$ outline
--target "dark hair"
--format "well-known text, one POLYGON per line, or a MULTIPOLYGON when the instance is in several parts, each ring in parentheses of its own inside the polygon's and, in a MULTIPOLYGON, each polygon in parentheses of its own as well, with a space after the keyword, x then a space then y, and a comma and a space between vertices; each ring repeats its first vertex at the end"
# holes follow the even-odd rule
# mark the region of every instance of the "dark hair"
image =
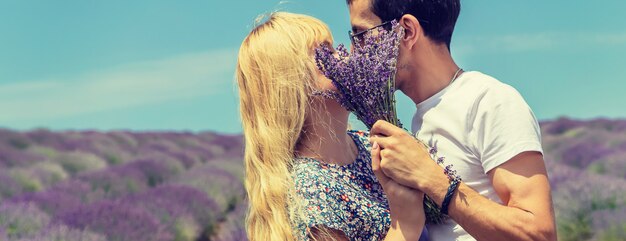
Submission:
MULTIPOLYGON (((384 22, 401 18, 404 14, 408 14, 412 15, 419 20, 426 36, 438 43, 445 43, 449 49, 453 32, 461 9, 460 0, 366 0, 370 2, 370 10, 384 22)), ((347 0, 349 6, 355 0, 347 0)))

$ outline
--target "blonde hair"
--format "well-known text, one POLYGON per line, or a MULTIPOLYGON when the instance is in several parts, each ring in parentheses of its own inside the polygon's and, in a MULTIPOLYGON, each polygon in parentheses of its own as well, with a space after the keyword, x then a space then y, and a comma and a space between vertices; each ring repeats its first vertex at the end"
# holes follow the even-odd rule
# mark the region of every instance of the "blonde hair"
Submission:
POLYGON ((318 19, 303 15, 281 12, 271 14, 267 20, 253 29, 243 42, 239 52, 236 76, 239 88, 241 115, 245 140, 245 184, 249 200, 249 208, 246 220, 246 229, 250 240, 296 240, 293 228, 294 220, 298 215, 294 215, 299 206, 293 199, 294 185, 290 170, 293 162, 295 149, 303 129, 307 114, 310 110, 310 96, 317 72, 313 56, 315 48, 323 43, 332 44, 332 36, 328 27, 318 19))

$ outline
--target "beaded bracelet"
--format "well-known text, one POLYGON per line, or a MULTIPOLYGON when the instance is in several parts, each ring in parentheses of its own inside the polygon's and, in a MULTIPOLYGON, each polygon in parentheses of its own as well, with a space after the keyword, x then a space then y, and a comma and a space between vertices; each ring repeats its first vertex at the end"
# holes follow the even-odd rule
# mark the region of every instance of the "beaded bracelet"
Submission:
POLYGON ((448 211, 449 205, 451 201, 455 191, 460 183, 461 182, 457 179, 453 179, 448 189, 443 201, 441 208, 441 213, 448 215, 448 211))

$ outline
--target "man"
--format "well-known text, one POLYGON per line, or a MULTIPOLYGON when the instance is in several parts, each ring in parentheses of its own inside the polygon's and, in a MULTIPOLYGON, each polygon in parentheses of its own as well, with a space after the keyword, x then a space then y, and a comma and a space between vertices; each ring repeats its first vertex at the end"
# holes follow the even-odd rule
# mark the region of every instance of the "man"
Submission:
POLYGON ((440 225, 428 225, 431 240, 556 240, 555 224, 549 185, 542 153, 539 127, 536 119, 527 104, 515 89, 479 72, 465 72, 456 65, 450 54, 450 41, 460 10, 460 0, 348 0, 352 29, 353 47, 357 48, 364 43, 358 43, 359 36, 378 26, 383 26, 396 19, 404 29, 405 35, 401 42, 396 83, 398 88, 416 103, 417 108, 412 127, 418 138, 438 150, 438 155, 444 157, 445 165, 451 164, 463 181, 457 184, 450 181, 441 167, 432 160, 428 150, 403 130, 383 121, 376 123, 371 131, 371 140, 376 151, 372 159, 381 159, 380 167, 387 176, 399 183, 422 191, 434 200, 451 217, 440 225))

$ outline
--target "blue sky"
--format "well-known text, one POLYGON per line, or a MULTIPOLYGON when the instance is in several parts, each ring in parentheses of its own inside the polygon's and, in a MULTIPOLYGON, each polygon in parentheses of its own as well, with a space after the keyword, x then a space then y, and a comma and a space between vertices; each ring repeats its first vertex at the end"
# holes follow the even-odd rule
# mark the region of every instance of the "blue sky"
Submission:
MULTIPOLYGON (((41 127, 57 130, 75 129, 190 130, 212 130, 229 133, 241 132, 237 97, 233 79, 238 46, 251 28, 257 15, 277 10, 291 11, 315 16, 329 24, 338 42, 347 42, 348 12, 344 0, 313 0, 167 1, 163 0, 107 1, 32 1, 0 0, 0 127, 24 130, 41 127)), ((587 119, 599 117, 626 118, 626 78, 623 71, 626 64, 626 23, 623 16, 626 2, 621 0, 589 1, 576 0, 566 1, 527 0, 523 1, 463 1, 463 8, 453 40, 452 48, 453 56, 464 69, 485 72, 518 89, 541 120, 564 116, 587 119)), ((414 107, 406 98, 400 97, 399 117, 409 123, 414 107)))

